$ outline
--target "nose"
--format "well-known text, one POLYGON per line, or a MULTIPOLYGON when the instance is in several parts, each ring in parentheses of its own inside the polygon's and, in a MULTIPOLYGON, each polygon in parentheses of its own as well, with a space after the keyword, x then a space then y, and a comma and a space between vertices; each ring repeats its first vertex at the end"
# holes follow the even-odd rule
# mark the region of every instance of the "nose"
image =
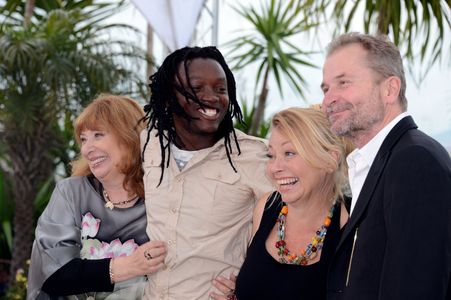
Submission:
POLYGON ((324 95, 322 103, 322 107, 323 111, 327 111, 326 110, 329 106, 335 102, 336 102, 336 96, 334 92, 329 89, 328 91, 324 93, 324 95))
POLYGON ((267 169, 268 175, 273 175, 283 170, 283 163, 282 159, 275 157, 273 157, 272 160, 268 161, 267 165, 267 169))
POLYGON ((200 100, 206 102, 215 102, 219 101, 219 97, 215 91, 211 88, 204 88, 202 92, 197 95, 200 100))
POLYGON ((92 142, 88 139, 86 139, 81 146, 80 151, 81 155, 86 158, 88 157, 89 153, 91 153, 92 152, 94 147, 92 142))

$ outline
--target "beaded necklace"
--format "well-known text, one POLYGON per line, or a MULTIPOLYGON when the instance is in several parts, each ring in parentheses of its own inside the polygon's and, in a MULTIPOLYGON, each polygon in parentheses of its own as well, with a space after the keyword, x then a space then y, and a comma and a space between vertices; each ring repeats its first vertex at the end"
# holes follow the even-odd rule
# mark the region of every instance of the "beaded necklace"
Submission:
POLYGON ((288 249, 285 240, 285 228, 286 218, 288 211, 288 205, 283 205, 278 217, 277 222, 278 229, 277 234, 278 239, 274 246, 278 249, 279 262, 287 264, 303 265, 303 266, 307 265, 309 261, 314 259, 318 254, 318 252, 322 249, 326 234, 332 218, 334 212, 335 202, 330 209, 328 215, 325 219, 323 225, 316 231, 316 235, 313 237, 311 242, 307 245, 306 249, 301 250, 301 254, 291 253, 288 249))
POLYGON ((123 201, 117 202, 112 202, 109 197, 109 196, 104 188, 103 193, 104 199, 106 200, 105 207, 110 209, 110 210, 114 209, 115 206, 120 206, 131 202, 137 199, 139 197, 136 195, 129 199, 123 201))

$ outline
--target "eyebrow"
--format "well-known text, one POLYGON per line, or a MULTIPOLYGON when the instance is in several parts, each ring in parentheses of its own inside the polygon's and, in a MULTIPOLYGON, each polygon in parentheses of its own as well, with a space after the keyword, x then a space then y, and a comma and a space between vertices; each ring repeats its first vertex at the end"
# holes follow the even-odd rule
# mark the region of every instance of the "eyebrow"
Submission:
MULTIPOLYGON (((189 78, 190 82, 192 80, 204 79, 202 77, 196 76, 190 76, 189 78)), ((226 82, 226 78, 224 77, 220 77, 216 78, 216 80, 226 82)))
MULTIPOLYGON (((333 78, 333 80, 334 80, 340 79, 348 75, 344 74, 346 73, 342 73, 338 75, 333 78)), ((323 81, 320 86, 321 89, 324 89, 325 86, 327 86, 327 84, 325 84, 323 81)))
MULTIPOLYGON (((289 140, 284 142, 280 145, 283 146, 287 144, 292 142, 289 140)), ((270 143, 268 146, 268 148, 273 148, 270 143)))

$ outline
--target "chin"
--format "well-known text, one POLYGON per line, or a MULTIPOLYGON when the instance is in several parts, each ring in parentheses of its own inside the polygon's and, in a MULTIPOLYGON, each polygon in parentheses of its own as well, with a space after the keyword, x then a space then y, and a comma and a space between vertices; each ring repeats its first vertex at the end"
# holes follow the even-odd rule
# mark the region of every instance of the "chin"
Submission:
POLYGON ((219 127, 220 126, 201 126, 203 127, 199 127, 198 132, 206 134, 214 134, 218 131, 219 127))
POLYGON ((291 201, 292 203, 294 196, 290 194, 292 193, 283 192, 279 192, 281 195, 283 201, 287 203, 291 203, 291 201))

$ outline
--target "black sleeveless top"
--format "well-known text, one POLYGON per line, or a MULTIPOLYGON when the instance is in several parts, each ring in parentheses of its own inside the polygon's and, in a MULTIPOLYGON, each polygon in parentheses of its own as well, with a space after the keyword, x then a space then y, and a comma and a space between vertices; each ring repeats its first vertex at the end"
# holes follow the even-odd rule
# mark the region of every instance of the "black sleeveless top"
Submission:
MULTIPOLYGON (((273 201, 267 201, 260 225, 248 250, 246 258, 237 277, 236 286, 236 295, 238 300, 255 299, 326 299, 326 280, 328 265, 341 236, 340 225, 340 203, 337 203, 334 212, 331 223, 328 229, 322 250, 320 260, 314 264, 305 266, 285 264, 280 263, 271 256, 266 249, 265 243, 269 234, 276 223, 280 211, 282 207, 281 195, 277 191, 275 195, 276 199, 269 208, 268 206, 273 201)), ((274 198, 274 192, 270 197, 274 198)))

